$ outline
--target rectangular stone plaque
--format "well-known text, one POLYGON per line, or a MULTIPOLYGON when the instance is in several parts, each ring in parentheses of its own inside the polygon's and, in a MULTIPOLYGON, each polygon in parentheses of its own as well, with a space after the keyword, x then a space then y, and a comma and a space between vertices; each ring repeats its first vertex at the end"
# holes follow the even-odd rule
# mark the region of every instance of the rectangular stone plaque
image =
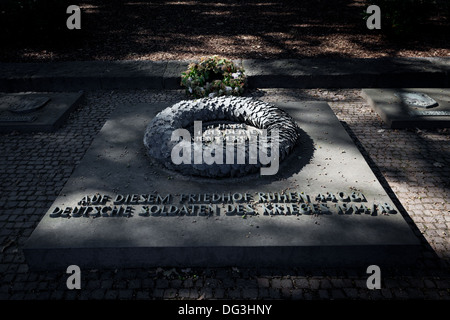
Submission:
POLYGON ((279 174, 271 176, 256 175, 239 178, 218 180, 183 176, 150 163, 143 144, 143 135, 146 126, 155 114, 171 104, 161 103, 120 106, 105 124, 60 194, 29 238, 24 249, 26 260, 31 268, 38 269, 66 268, 72 264, 82 267, 100 268, 166 266, 341 266, 397 264, 414 263, 420 251, 420 242, 382 187, 359 151, 329 106, 323 102, 303 102, 278 103, 294 118, 301 129, 300 143, 292 154, 280 164, 279 174))
POLYGON ((450 89, 446 88, 405 88, 399 89, 393 88, 389 89, 363 89, 362 93, 372 107, 380 116, 387 125, 392 128, 427 128, 450 127, 450 89), (420 106, 416 107, 412 106, 410 101, 407 98, 409 93, 414 93, 423 94, 429 97, 435 101, 437 105, 431 105, 426 108, 420 106))
POLYGON ((0 97, 0 105, 8 105, 8 111, 18 114, 33 112, 45 106, 45 104, 49 102, 51 98, 44 96, 38 96, 26 93, 27 94, 11 94, 0 97))
POLYGON ((14 93, 0 94, 0 132, 9 132, 13 131, 28 132, 51 132, 57 129, 63 123, 70 113, 81 101, 83 96, 83 92, 28 92, 24 93, 14 93))

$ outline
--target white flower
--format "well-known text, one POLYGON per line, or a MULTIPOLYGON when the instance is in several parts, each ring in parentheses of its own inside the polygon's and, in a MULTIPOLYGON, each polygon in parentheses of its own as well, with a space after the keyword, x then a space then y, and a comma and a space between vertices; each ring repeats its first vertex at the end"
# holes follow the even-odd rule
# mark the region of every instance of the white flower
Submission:
POLYGON ((241 72, 235 72, 237 73, 232 73, 231 75, 233 79, 237 79, 241 74, 241 72))
POLYGON ((231 87, 227 86, 225 86, 225 91, 228 92, 232 91, 233 89, 231 87))
POLYGON ((211 93, 207 96, 210 98, 214 98, 216 95, 216 93, 214 92, 211 93))
POLYGON ((191 87, 188 88, 188 89, 191 94, 193 91, 191 87))

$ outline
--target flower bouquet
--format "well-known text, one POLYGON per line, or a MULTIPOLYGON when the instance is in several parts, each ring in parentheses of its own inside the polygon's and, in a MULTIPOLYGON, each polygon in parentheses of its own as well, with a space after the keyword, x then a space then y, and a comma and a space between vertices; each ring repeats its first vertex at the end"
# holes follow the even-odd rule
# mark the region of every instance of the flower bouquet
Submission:
POLYGON ((207 97, 213 97, 225 95, 231 95, 238 96, 243 94, 246 83, 246 78, 243 68, 235 66, 233 62, 224 58, 216 56, 205 58, 201 58, 199 63, 191 63, 186 71, 181 74, 181 85, 185 87, 187 94, 196 98, 207 97))

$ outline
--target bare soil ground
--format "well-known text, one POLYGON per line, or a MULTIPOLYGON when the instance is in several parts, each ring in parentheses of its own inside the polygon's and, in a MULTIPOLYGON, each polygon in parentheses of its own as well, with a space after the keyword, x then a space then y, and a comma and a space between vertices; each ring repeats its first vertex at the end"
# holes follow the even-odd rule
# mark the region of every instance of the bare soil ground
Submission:
POLYGON ((260 0, 242 1, 236 0, 204 1, 84 0, 79 3, 81 10, 81 31, 73 30, 69 36, 49 42, 36 39, 16 39, 0 46, 0 61, 21 62, 32 61, 95 60, 187 60, 215 54, 232 59, 265 59, 327 57, 343 57, 366 58, 404 56, 413 57, 450 56, 449 22, 438 16, 432 19, 418 29, 410 38, 390 38, 379 30, 369 30, 362 15, 367 6, 363 0, 304 0, 300 1, 286 0, 260 0))

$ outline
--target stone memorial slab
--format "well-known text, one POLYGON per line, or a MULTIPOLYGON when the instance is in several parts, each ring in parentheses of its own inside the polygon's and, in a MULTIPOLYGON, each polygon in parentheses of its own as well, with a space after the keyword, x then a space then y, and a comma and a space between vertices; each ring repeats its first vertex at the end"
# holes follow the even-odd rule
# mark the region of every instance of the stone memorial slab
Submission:
POLYGON ((442 88, 406 88, 404 89, 363 89, 362 93, 372 107, 380 116, 386 124, 393 128, 425 128, 450 127, 450 89, 442 88))
POLYGON ((45 97, 34 97, 27 95, 8 95, 2 98, 2 104, 5 103, 9 105, 8 111, 19 114, 28 113, 36 111, 44 106, 51 98, 45 97))
POLYGON ((72 110, 76 107, 83 97, 83 92, 49 93, 42 93, 26 92, 24 93, 8 93, 0 94, 0 132, 8 132, 12 131, 29 132, 37 131, 50 132, 56 130, 64 121, 72 110))
POLYGON ((394 95, 401 99, 406 105, 413 108, 418 107, 422 108, 426 108, 426 109, 438 106, 438 103, 433 99, 431 97, 424 93, 418 92, 405 92, 397 91, 394 95))
POLYGON ((359 151, 329 106, 323 102, 306 102, 302 101, 276 104, 293 118, 300 129, 298 143, 280 165, 276 175, 262 175, 258 172, 235 178, 214 178, 190 176, 167 168, 149 157, 143 139, 146 127, 159 112, 172 105, 168 103, 141 104, 121 106, 112 113, 60 194, 29 238, 24 248, 26 260, 31 269, 65 269, 71 264, 92 268, 168 266, 319 266, 341 266, 399 264, 414 263, 420 251, 420 242, 382 187, 359 151))

